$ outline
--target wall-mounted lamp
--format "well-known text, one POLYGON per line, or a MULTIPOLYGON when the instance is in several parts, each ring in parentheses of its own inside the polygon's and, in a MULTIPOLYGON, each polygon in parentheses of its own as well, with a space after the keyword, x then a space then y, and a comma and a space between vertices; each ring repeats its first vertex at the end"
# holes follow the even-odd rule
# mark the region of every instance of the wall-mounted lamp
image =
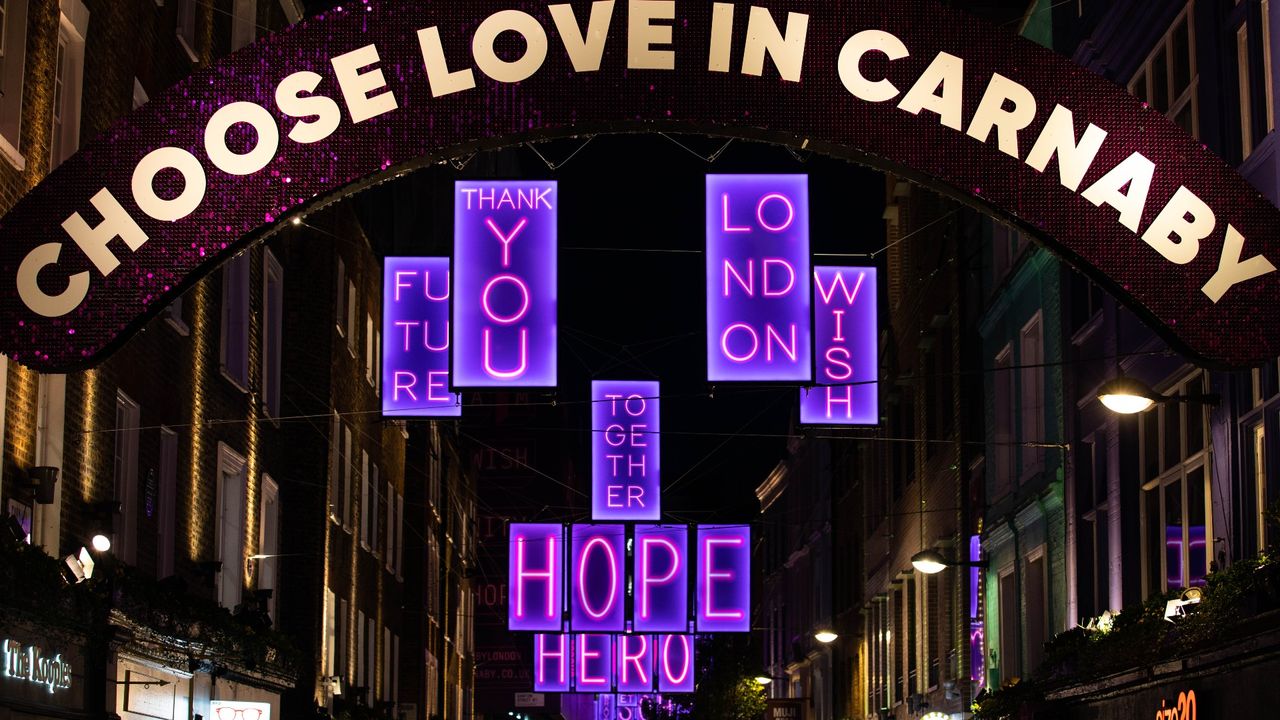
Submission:
POLYGON ((1135 378, 1122 375, 1106 382, 1099 389, 1097 397, 1105 407, 1119 414, 1134 414, 1144 412, 1158 403, 1175 402, 1186 402, 1217 406, 1221 399, 1218 394, 1178 395, 1165 395, 1157 392, 1144 382, 1135 378))
POLYGON ((823 644, 830 644, 839 638, 839 635, 832 630, 827 628, 823 628, 814 633, 814 639, 823 644))
POLYGON ((941 553, 933 549, 926 549, 913 555, 911 562, 914 568, 922 573, 931 575, 936 574, 951 566, 964 567, 976 567, 985 568, 988 564, 984 561, 954 561, 946 559, 941 553))

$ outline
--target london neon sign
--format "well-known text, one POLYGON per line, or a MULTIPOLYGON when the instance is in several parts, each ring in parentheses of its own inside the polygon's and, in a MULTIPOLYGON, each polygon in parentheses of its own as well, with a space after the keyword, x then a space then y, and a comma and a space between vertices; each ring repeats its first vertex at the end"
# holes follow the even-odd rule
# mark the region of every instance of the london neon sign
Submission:
POLYGON ((656 381, 593 381, 591 386, 592 408, 592 519, 597 521, 620 520, 656 520, 660 518, 660 384, 656 381))
POLYGON ((453 377, 456 388, 556 387, 557 239, 557 184, 553 181, 527 182, 483 182, 459 181, 455 189, 455 235, 456 297, 453 307, 453 377))
POLYGON ((808 198, 807 176, 800 175, 708 175, 706 179, 706 272, 708 380, 713 381, 808 381, 811 377, 808 198))
POLYGON ((383 315, 383 382, 382 413, 394 417, 456 417, 461 415, 460 397, 450 391, 449 354, 450 323, 449 318, 450 278, 450 260, 444 257, 387 257, 384 266, 383 315))
POLYGON ((847 425, 875 425, 879 417, 877 379, 878 360, 877 285, 876 267, 835 267, 819 266, 814 268, 814 334, 817 387, 801 388, 800 419, 801 424, 847 425))

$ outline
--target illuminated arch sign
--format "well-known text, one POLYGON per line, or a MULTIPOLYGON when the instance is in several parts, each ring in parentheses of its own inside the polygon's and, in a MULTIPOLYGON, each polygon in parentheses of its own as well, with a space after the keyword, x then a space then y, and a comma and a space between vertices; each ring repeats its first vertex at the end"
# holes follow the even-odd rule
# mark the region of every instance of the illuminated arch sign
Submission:
POLYGON ((696 3, 650 0, 562 4, 537 1, 423 3, 412 0, 373 0, 344 3, 202 69, 125 117, 59 167, 0 221, 0 351, 40 370, 64 370, 95 362, 189 286, 253 239, 362 185, 429 162, 528 140, 597 132, 688 131, 781 142, 890 169, 1006 217, 1049 241, 1063 256, 1123 298, 1174 343, 1206 360, 1242 364, 1280 356, 1280 327, 1268 317, 1280 290, 1280 213, 1232 169, 1177 127, 1118 88, 1053 53, 931 0, 895 0, 696 3), (520 53, 497 53, 495 40, 516 35, 520 53))

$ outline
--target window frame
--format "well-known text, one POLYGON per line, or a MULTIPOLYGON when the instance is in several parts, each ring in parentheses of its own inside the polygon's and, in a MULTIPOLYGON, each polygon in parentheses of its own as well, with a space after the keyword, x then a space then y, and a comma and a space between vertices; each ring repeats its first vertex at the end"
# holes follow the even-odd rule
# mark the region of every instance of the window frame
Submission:
POLYGON ((1188 0, 1185 6, 1169 25, 1167 30, 1155 44, 1126 85, 1127 91, 1154 109, 1151 103, 1154 81, 1152 77, 1153 61, 1163 49, 1165 56, 1165 91, 1169 101, 1167 110, 1161 112, 1171 120, 1177 118, 1190 102, 1191 109, 1191 127, 1188 133, 1199 139, 1198 68, 1196 53, 1197 41, 1193 19, 1194 0, 1188 0), (1172 56, 1174 32, 1182 22, 1186 22, 1188 42, 1189 82, 1182 94, 1173 98, 1173 65, 1169 60, 1172 56), (1144 81, 1144 92, 1141 96, 1135 90, 1139 79, 1144 81))
POLYGON ((214 533, 215 559, 221 563, 216 580, 216 599, 221 606, 231 610, 243 601, 245 555, 245 512, 247 505, 247 459, 223 442, 219 442, 217 452, 216 493, 214 512, 214 533), (234 541, 239 550, 228 558, 228 538, 224 536, 227 483, 231 484, 237 498, 234 541), (228 476, 238 480, 227 481, 228 476))
POLYGON ((140 445, 141 406, 120 389, 116 393, 115 436, 113 451, 113 479, 116 501, 120 503, 121 527, 116 531, 113 544, 115 557, 130 565, 136 563, 138 538, 139 449, 140 445))
POLYGON ((6 83, 12 82, 16 87, 0 94, 0 155, 19 172, 26 170, 26 158, 21 152, 21 143, 26 62, 28 0, 3 0, 5 6, 3 27, 0 31, 0 90, 4 90, 6 83))
MULTIPOLYGON (((260 481, 259 515, 257 538, 259 555, 280 555, 280 521, 281 515, 279 486, 269 474, 263 473, 260 481)), ((272 590, 272 595, 268 600, 268 614, 274 624, 278 623, 278 599, 275 595, 280 586, 278 557, 265 557, 260 559, 256 569, 255 586, 261 590, 272 590)))
POLYGON ((277 420, 280 416, 282 378, 284 273, 283 267, 271 251, 264 247, 263 260, 261 346, 259 354, 260 366, 261 406, 267 417, 277 420))
POLYGON ((249 393, 249 381, 250 329, 252 313, 250 291, 252 271, 251 252, 243 252, 228 261, 222 268, 222 282, 220 336, 220 372, 224 378, 242 392, 249 393), (233 347, 232 342, 239 344, 233 347))

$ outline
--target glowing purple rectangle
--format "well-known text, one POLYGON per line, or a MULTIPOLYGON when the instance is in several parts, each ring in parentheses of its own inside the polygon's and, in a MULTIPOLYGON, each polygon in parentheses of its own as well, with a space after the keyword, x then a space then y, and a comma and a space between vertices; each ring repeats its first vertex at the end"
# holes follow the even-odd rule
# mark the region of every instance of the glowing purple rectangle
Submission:
POLYGON ((877 376, 878 360, 877 276, 875 267, 835 267, 819 266, 814 268, 814 336, 817 386, 800 389, 800 418, 802 424, 825 425, 877 425, 879 420, 877 376))
POLYGON ((570 623, 574 632, 620 632, 624 630, 627 586, 626 565, 626 535, 624 525, 574 524, 571 530, 570 577, 570 623))
POLYGON ((689 594, 688 577, 690 564, 688 550, 688 526, 636 525, 633 549, 633 629, 637 632, 676 632, 688 629, 689 615, 688 599, 689 594))
POLYGON ((460 181, 456 183, 454 265, 457 270, 453 308, 453 386, 465 388, 518 387, 554 387, 557 383, 557 184, 553 181, 523 182, 484 182, 460 181))
POLYGON ((750 628, 750 528, 746 525, 698 525, 697 532, 696 624, 698 633, 719 632, 748 632, 750 628))
POLYGON ((660 422, 659 383, 655 381, 592 381, 592 519, 597 521, 656 520, 660 518, 660 422))
POLYGON ((534 692, 568 692, 572 684, 572 636, 564 633, 538 634, 534 636, 534 692))
POLYGON ((509 548, 509 629, 515 631, 533 631, 558 632, 562 630, 564 574, 564 527, 557 524, 517 524, 510 525, 509 548))
POLYGON ((810 277, 808 185, 805 175, 708 175, 706 179, 706 213, 707 347, 709 381, 810 381, 812 374, 810 327, 810 277))
POLYGON ((652 692, 654 687, 654 663, 656 641, 653 636, 638 634, 617 636, 616 645, 616 658, 617 666, 616 675, 618 692, 629 693, 645 693, 652 692))
POLYGON ((457 417, 461 415, 461 404, 458 396, 450 391, 449 327, 450 262, 448 257, 387 257, 384 266, 383 317, 382 326, 383 379, 382 411, 384 416, 405 417, 457 417))
POLYGON ((576 634, 572 636, 574 646, 575 692, 611 692, 613 688, 614 650, 614 636, 605 634, 576 634))
POLYGON ((656 674, 658 681, 658 690, 662 693, 693 693, 695 686, 695 643, 693 635, 683 634, 657 636, 656 661, 656 674))

